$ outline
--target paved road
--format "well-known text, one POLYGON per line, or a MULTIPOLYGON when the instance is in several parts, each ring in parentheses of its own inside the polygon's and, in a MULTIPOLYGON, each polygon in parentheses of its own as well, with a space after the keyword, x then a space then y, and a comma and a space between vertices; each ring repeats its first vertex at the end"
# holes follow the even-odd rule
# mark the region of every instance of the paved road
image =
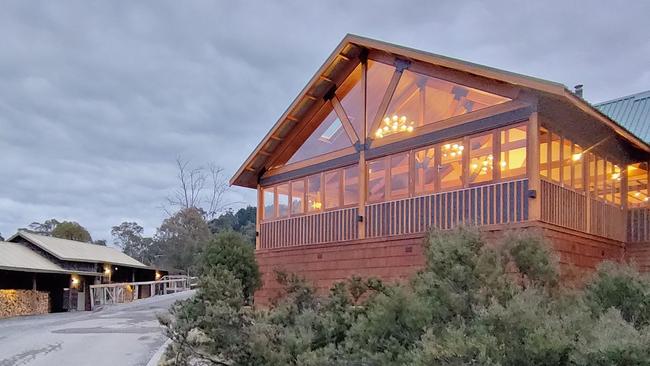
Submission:
POLYGON ((64 313, 0 320, 0 366, 28 365, 29 366, 64 365, 85 366, 130 366, 145 365, 158 348, 166 341, 155 315, 166 311, 174 301, 192 296, 192 291, 142 300, 129 304, 113 306, 97 312, 84 312, 64 313))

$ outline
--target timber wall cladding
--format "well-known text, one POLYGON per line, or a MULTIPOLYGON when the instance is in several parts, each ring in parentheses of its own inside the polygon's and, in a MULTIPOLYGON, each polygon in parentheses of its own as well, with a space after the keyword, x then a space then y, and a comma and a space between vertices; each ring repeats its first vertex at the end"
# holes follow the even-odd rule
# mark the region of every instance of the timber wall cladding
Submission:
POLYGON ((267 251, 257 250, 256 256, 262 275, 263 286, 255 295, 256 304, 265 305, 282 291, 282 287, 276 280, 276 271, 280 270, 289 273, 294 273, 304 278, 315 287, 320 294, 326 294, 334 283, 346 280, 355 275, 363 278, 374 277, 387 281, 404 281, 417 272, 424 264, 424 256, 422 252, 423 234, 405 237, 368 240, 359 240, 343 243, 306 246, 267 251))
MULTIPOLYGON (((256 256, 262 276, 262 288, 255 293, 255 301, 257 305, 265 306, 282 291, 282 287, 276 280, 276 270, 297 274, 311 283, 320 294, 326 294, 334 283, 346 280, 355 275, 365 278, 376 277, 388 282, 397 282, 406 280, 424 266, 423 244, 424 233, 417 234, 358 240, 341 243, 335 243, 256 251, 256 256)), ((547 239, 558 259, 563 277, 581 284, 604 260, 623 261, 625 254, 625 245, 621 242, 557 227, 539 222, 531 222, 512 226, 514 230, 530 231, 547 239)), ((507 230, 484 229, 482 234, 488 243, 499 243, 507 230)), ((650 269, 650 245, 644 245, 635 251, 639 257, 638 264, 643 259, 647 269, 650 269)))
POLYGON ((631 263, 635 266, 642 272, 650 272, 650 241, 645 243, 631 243, 627 244, 626 249, 626 260, 631 263))
POLYGON ((0 290, 0 318, 29 315, 46 314, 50 311, 49 293, 45 292, 29 290, 0 290))

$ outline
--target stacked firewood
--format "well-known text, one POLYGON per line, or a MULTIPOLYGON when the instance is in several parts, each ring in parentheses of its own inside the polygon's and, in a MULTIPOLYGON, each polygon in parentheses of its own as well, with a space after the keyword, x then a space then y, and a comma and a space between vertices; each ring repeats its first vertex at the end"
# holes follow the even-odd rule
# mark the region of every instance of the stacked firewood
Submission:
POLYGON ((0 318, 27 315, 44 314, 48 313, 50 309, 49 294, 45 292, 29 290, 0 290, 0 318))

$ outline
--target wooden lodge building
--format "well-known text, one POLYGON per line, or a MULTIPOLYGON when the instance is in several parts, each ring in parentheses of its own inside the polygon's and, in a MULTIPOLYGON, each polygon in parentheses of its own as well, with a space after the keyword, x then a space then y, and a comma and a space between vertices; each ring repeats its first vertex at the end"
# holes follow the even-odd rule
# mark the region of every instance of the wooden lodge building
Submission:
POLYGON ((650 210, 648 204, 648 162, 650 158, 650 91, 594 106, 581 98, 581 90, 569 91, 564 85, 361 37, 347 35, 232 178, 233 185, 258 189, 258 212, 256 254, 263 276, 263 287, 256 296, 258 302, 266 303, 278 288, 273 275, 276 268, 300 274, 322 289, 353 275, 382 277, 387 280, 404 279, 423 265, 421 241, 429 227, 447 229, 463 224, 477 225, 492 237, 509 229, 537 230, 550 241, 562 263, 582 271, 592 271, 603 260, 631 260, 650 271, 650 210))
MULTIPOLYGON (((113 248, 19 231, 5 242, 0 241, 0 306, 0 317, 72 310, 90 310, 90 295, 89 286, 96 284, 115 283, 158 280, 162 273, 113 248)), ((139 294, 144 298, 148 294, 139 294)))

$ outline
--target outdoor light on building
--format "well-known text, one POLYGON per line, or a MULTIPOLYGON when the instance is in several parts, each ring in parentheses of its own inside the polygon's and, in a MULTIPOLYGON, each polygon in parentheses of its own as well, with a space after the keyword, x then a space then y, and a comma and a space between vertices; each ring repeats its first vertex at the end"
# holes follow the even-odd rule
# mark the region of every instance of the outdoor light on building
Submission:
POLYGON ((311 202, 311 208, 315 210, 320 210, 322 207, 322 203, 319 201, 315 201, 311 202))
POLYGON ((159 280, 161 277, 161 276, 160 272, 156 271, 155 274, 155 280, 159 280))
POLYGON ((396 133, 403 132, 413 132, 415 124, 415 121, 409 121, 407 117, 403 116, 394 115, 391 117, 386 116, 383 120, 383 125, 376 130, 375 135, 376 138, 382 138, 389 135, 396 133))
POLYGON ((78 286, 80 282, 79 278, 75 275, 74 274, 71 278, 72 287, 76 287, 78 286))
POLYGON ((578 161, 582 159, 583 154, 581 153, 576 153, 572 155, 572 160, 574 161, 578 161))

